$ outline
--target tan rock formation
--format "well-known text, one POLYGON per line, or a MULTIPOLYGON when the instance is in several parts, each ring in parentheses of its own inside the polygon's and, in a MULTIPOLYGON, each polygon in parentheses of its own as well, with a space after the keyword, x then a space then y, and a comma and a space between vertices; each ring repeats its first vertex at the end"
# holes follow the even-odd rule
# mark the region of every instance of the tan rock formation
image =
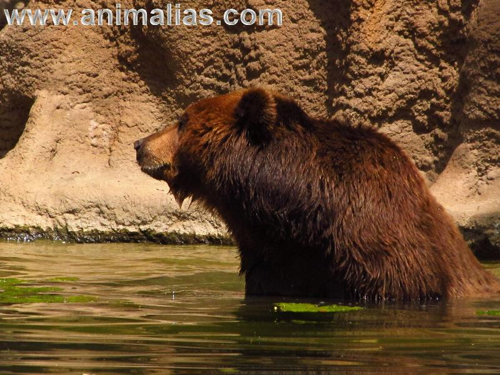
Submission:
MULTIPOLYGON (((281 8, 285 19, 283 27, 203 26, 148 27, 4 26, 0 34, 0 227, 4 237, 24 233, 84 239, 186 241, 221 241, 226 235, 222 224, 198 208, 179 210, 167 192, 167 186, 142 175, 135 164, 133 141, 174 121, 186 105, 195 100, 246 86, 264 84, 293 96, 312 114, 374 123, 411 153, 437 196, 483 252, 500 255, 500 56, 500 0, 478 0, 424 2, 395 0, 285 1, 198 1, 182 2, 182 8, 211 8, 218 20, 226 8, 281 8)), ((27 8, 97 8, 115 6, 113 1, 29 1, 27 8)), ((161 0, 121 1, 122 8, 165 8, 168 2, 161 0)))

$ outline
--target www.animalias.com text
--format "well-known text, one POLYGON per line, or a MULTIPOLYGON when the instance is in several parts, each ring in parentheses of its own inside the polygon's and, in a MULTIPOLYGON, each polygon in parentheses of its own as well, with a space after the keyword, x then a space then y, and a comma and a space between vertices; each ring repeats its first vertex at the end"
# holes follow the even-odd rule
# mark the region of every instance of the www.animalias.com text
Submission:
POLYGON ((223 25, 232 26, 240 24, 247 26, 283 26, 283 15, 281 9, 263 9, 259 10, 249 9, 240 10, 230 9, 225 10, 221 20, 216 20, 212 11, 206 8, 197 10, 192 8, 182 9, 180 4, 169 4, 163 9, 157 8, 149 11, 145 9, 125 9, 119 4, 115 4, 115 9, 82 9, 77 16, 73 9, 16 9, 10 10, 4 9, 6 24, 10 26, 19 25, 40 26, 57 25, 66 26, 70 25, 97 26, 113 25, 118 26, 140 25, 147 26, 198 26, 223 25))

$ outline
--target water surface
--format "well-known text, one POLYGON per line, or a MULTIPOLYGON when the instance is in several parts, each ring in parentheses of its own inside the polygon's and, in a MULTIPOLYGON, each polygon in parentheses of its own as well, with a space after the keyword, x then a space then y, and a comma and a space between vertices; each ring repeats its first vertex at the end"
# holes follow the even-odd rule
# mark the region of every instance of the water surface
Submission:
MULTIPOLYGON (((189 373, 304 373, 395 374, 464 373, 485 374, 500 373, 500 316, 478 315, 478 311, 500 310, 500 297, 426 303, 363 305, 363 310, 344 313, 295 314, 275 312, 274 302, 322 302, 262 298, 244 299, 244 282, 238 275, 237 249, 229 247, 188 247, 135 244, 78 245, 36 241, 28 244, 0 243, 0 280, 20 280, 19 288, 49 288, 38 293, 43 298, 37 303, 8 301, 0 304, 0 373, 150 374, 189 373)), ((500 272, 500 264, 487 264, 495 272, 500 272)))

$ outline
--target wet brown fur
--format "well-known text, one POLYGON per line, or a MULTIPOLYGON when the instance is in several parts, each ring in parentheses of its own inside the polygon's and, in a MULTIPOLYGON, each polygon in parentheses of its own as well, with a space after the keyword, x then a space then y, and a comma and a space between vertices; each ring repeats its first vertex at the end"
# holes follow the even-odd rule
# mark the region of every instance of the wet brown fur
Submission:
POLYGON ((319 120, 309 117, 293 100, 263 89, 250 89, 200 101, 189 107, 179 125, 168 128, 145 139, 138 151, 138 160, 145 172, 159 179, 167 181, 179 202, 190 196, 221 216, 238 242, 241 258, 241 273, 246 274, 246 294, 383 299, 409 299, 482 295, 500 290, 497 280, 483 269, 470 250, 450 217, 431 195, 413 162, 394 142, 374 129, 366 127, 355 127, 333 121, 319 120))

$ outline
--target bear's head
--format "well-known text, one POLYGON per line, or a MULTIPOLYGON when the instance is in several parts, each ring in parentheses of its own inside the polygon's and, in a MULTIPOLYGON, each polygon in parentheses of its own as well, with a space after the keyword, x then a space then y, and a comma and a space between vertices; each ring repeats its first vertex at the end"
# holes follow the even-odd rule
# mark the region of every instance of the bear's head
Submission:
POLYGON ((137 154, 137 160, 143 172, 159 180, 166 181, 179 204, 187 197, 207 203, 207 198, 217 195, 217 189, 233 182, 240 183, 249 177, 243 175, 251 166, 255 153, 264 149, 277 138, 287 138, 283 132, 289 131, 292 123, 301 123, 300 118, 305 115, 296 103, 290 99, 268 90, 260 88, 254 88, 232 92, 225 95, 204 99, 189 106, 177 123, 134 143, 137 154))

